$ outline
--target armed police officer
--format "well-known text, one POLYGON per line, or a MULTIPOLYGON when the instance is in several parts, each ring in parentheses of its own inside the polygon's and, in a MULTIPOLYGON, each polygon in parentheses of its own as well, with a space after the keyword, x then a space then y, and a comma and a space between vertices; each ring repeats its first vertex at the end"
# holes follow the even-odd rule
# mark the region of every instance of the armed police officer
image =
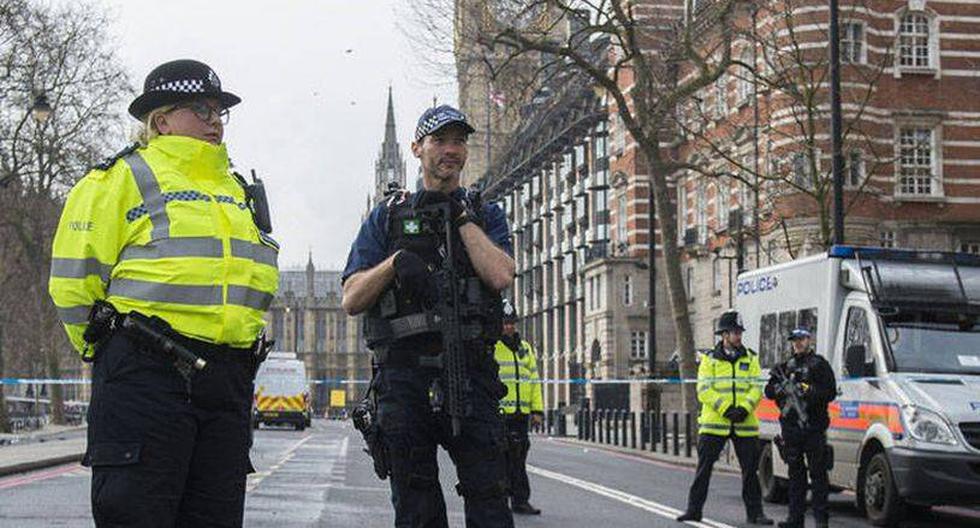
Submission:
POLYGON ((510 285, 515 271, 509 230, 501 208, 483 203, 459 187, 459 178, 467 157, 467 138, 474 130, 460 111, 445 105, 429 109, 419 118, 411 151, 421 162, 423 190, 416 193, 394 192, 368 215, 354 241, 343 276, 343 307, 349 315, 367 311, 365 336, 374 354, 375 374, 369 391, 376 414, 376 430, 366 435, 379 477, 389 477, 397 527, 448 527, 446 509, 438 477, 437 444, 445 447, 457 468, 457 492, 464 498, 466 527, 510 527, 514 525, 507 501, 506 445, 497 402, 504 393, 492 352, 501 330, 500 291, 510 285), (455 368, 466 364, 464 373, 455 368))
POLYGON ((495 348, 495 357, 499 367, 500 380, 507 386, 507 393, 500 401, 500 410, 504 417, 508 442, 508 469, 512 512, 526 515, 538 515, 542 511, 529 503, 530 489, 526 466, 527 456, 530 448, 529 429, 530 424, 539 425, 543 422, 543 399, 534 347, 516 331, 517 313, 510 301, 504 298, 502 335, 495 348))
POLYGON ((812 488, 812 501, 813 515, 818 527, 828 527, 828 454, 826 432, 829 425, 828 404, 836 398, 837 389, 834 373, 828 361, 814 352, 811 346, 811 334, 806 328, 797 328, 788 336, 794 352, 790 358, 772 369, 770 379, 765 388, 766 397, 775 400, 782 410, 780 417, 782 450, 781 454, 789 467, 789 514, 787 520, 778 524, 782 528, 803 528, 804 520, 808 469, 812 488))
POLYGON ((689 492, 687 510, 676 520, 681 521, 700 521, 707 496, 713 466, 727 441, 732 440, 742 473, 742 497, 746 509, 748 525, 770 525, 774 522, 764 515, 757 472, 759 453, 759 425, 756 409, 762 397, 761 385, 757 380, 761 372, 757 353, 742 345, 742 335, 745 330, 736 311, 722 313, 715 333, 722 337, 714 349, 702 355, 698 371, 697 391, 701 407, 699 418, 698 462, 695 477, 689 492))
POLYGON ((267 233, 271 230, 263 192, 231 173, 223 134, 229 111, 241 98, 222 90, 217 74, 208 66, 193 60, 178 60, 159 65, 146 77, 143 93, 129 105, 129 114, 143 122, 140 142, 92 169, 69 193, 54 241, 49 290, 72 343, 86 361, 93 362, 91 402, 88 413, 88 445, 82 463, 92 468, 92 511, 96 525, 117 527, 242 526, 246 478, 250 466, 252 380, 259 358, 266 348, 263 317, 278 287, 277 246, 267 233))

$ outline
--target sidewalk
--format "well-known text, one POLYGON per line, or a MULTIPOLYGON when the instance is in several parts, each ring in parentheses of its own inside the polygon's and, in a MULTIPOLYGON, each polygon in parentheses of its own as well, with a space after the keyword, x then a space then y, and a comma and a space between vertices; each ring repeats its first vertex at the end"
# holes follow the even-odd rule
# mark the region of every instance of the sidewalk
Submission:
POLYGON ((28 434, 11 435, 7 434, 2 435, 4 439, 13 442, 8 445, 0 445, 0 476, 15 474, 67 463, 80 462, 86 447, 86 437, 82 435, 73 435, 73 437, 63 438, 63 433, 74 433, 85 430, 86 427, 50 426, 41 430, 28 434))

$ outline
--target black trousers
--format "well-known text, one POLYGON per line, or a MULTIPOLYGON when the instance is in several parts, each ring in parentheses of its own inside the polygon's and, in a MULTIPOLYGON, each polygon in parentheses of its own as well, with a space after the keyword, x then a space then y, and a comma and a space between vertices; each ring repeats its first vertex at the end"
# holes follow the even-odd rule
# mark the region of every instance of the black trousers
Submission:
POLYGON ((530 496, 530 488, 526 465, 527 456, 530 448, 529 432, 529 415, 521 413, 504 415, 504 421, 507 434, 508 448, 508 473, 510 488, 510 495, 512 504, 527 504, 530 496))
POLYGON ((99 527, 242 527, 243 520, 246 474, 251 468, 248 455, 251 443, 250 411, 252 396, 252 369, 243 350, 222 350, 202 344, 191 349, 209 361, 208 366, 193 376, 189 396, 186 382, 171 363, 137 346, 125 333, 117 333, 98 350, 93 369, 92 397, 88 415, 88 447, 82 463, 92 468, 91 500, 95 524, 99 527))
POLYGON ((757 475, 759 459, 759 442, 758 437, 719 436, 707 434, 699 435, 697 450, 698 462, 695 477, 689 492, 687 512, 701 514, 706 501, 714 463, 718 460, 725 443, 730 439, 733 443, 741 470, 742 480, 742 498, 745 505, 747 517, 751 518, 762 514, 761 490, 757 475))
POLYGON ((806 506, 807 472, 812 486, 812 505, 814 518, 819 522, 825 522, 829 519, 827 505, 829 488, 826 449, 826 431, 805 431, 798 428, 783 427, 782 434, 784 443, 783 454, 788 465, 789 477, 789 521, 803 526, 806 506))
POLYGON ((495 372, 474 373, 471 377, 469 400, 471 413, 462 420, 461 432, 458 437, 453 437, 450 417, 442 412, 434 412, 430 406, 429 389, 433 380, 439 376, 439 369, 415 367, 397 367, 384 365, 378 373, 376 383, 380 432, 391 466, 390 484, 395 515, 395 526, 399 528, 449 528, 440 480, 436 449, 440 445, 446 449, 455 465, 458 479, 456 490, 464 499, 465 522, 468 528, 513 528, 513 518, 507 502, 506 440, 498 407, 500 382, 495 372))

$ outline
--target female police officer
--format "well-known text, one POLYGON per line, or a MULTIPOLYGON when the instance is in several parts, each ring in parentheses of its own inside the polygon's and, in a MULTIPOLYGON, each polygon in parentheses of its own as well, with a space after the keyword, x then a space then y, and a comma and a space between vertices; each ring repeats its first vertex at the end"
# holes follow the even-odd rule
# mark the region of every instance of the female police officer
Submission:
POLYGON ((194 60, 176 60, 157 67, 146 78, 143 93, 132 102, 128 111, 146 126, 139 143, 94 168, 70 191, 54 241, 50 292, 72 343, 86 361, 94 361, 87 450, 82 464, 92 467, 92 511, 98 526, 242 526, 250 437, 250 406, 252 398, 253 352, 264 326, 263 317, 278 286, 277 245, 256 226, 243 183, 231 173, 222 131, 230 108, 241 99, 223 90, 213 69, 194 60), (120 314, 106 321, 97 318, 93 305, 148 322, 164 341, 147 339, 147 333, 128 328, 120 314), (174 361, 163 342, 180 345, 208 363, 196 372, 174 361), (100 320, 106 328, 88 323, 100 320))

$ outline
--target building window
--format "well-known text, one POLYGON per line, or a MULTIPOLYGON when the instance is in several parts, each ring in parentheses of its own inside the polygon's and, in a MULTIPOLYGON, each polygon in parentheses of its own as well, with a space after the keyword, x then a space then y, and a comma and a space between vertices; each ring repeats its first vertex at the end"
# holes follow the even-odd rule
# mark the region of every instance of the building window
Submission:
POLYGON ((841 24, 841 46, 840 51, 842 63, 848 63, 859 64, 865 62, 864 49, 865 51, 864 38, 864 24, 860 22, 851 21, 841 24))
POLYGON ((721 291, 721 259, 717 258, 712 260, 712 289, 713 295, 720 295, 721 291))
POLYGON ((639 360, 648 358, 648 346, 647 331, 631 331, 630 354, 631 359, 639 360))
POLYGON ((931 68, 931 43, 930 18, 923 12, 910 12, 902 16, 899 27, 899 63, 902 68, 931 68))
POLYGON ((896 236, 895 231, 889 231, 882 231, 880 234, 880 246, 884 248, 892 248, 896 247, 895 242, 896 236))
POLYGON ((696 209, 697 222, 697 244, 707 244, 708 229, 707 186, 704 178, 700 178, 697 182, 696 209))
POLYGON ((848 152, 845 162, 846 163, 844 175, 845 175, 845 186, 852 188, 859 188, 864 183, 865 175, 865 168, 862 156, 862 152, 858 150, 853 150, 848 152))
POLYGON ((898 193, 902 195, 922 195, 927 196, 938 194, 938 187, 934 181, 934 131, 928 128, 910 128, 900 128, 899 139, 899 160, 898 193))
MULTIPOLYGON (((750 103, 753 93, 753 70, 742 66, 737 84, 737 101, 739 106, 750 103)), ((754 65, 752 49, 748 47, 742 50, 740 57, 741 62, 747 65, 754 65)))
POLYGON ((616 227, 617 233, 617 242, 624 245, 627 244, 627 200, 625 191, 618 197, 617 204, 617 223, 616 227))
POLYGON ((715 205, 717 224, 716 230, 720 231, 728 229, 730 205, 730 191, 728 182, 724 179, 720 178, 716 186, 717 191, 715 205))
POLYGON ((715 100, 714 111, 716 119, 720 119, 726 116, 728 112, 727 91, 727 75, 724 73, 715 80, 715 100))
POLYGON ((632 278, 630 275, 625 275, 623 281, 623 306, 631 306, 633 303, 633 299, 634 293, 633 289, 632 278))
POLYGON ((962 242, 960 246, 960 252, 973 254, 976 255, 980 255, 980 242, 976 241, 969 241, 967 242, 962 242))

